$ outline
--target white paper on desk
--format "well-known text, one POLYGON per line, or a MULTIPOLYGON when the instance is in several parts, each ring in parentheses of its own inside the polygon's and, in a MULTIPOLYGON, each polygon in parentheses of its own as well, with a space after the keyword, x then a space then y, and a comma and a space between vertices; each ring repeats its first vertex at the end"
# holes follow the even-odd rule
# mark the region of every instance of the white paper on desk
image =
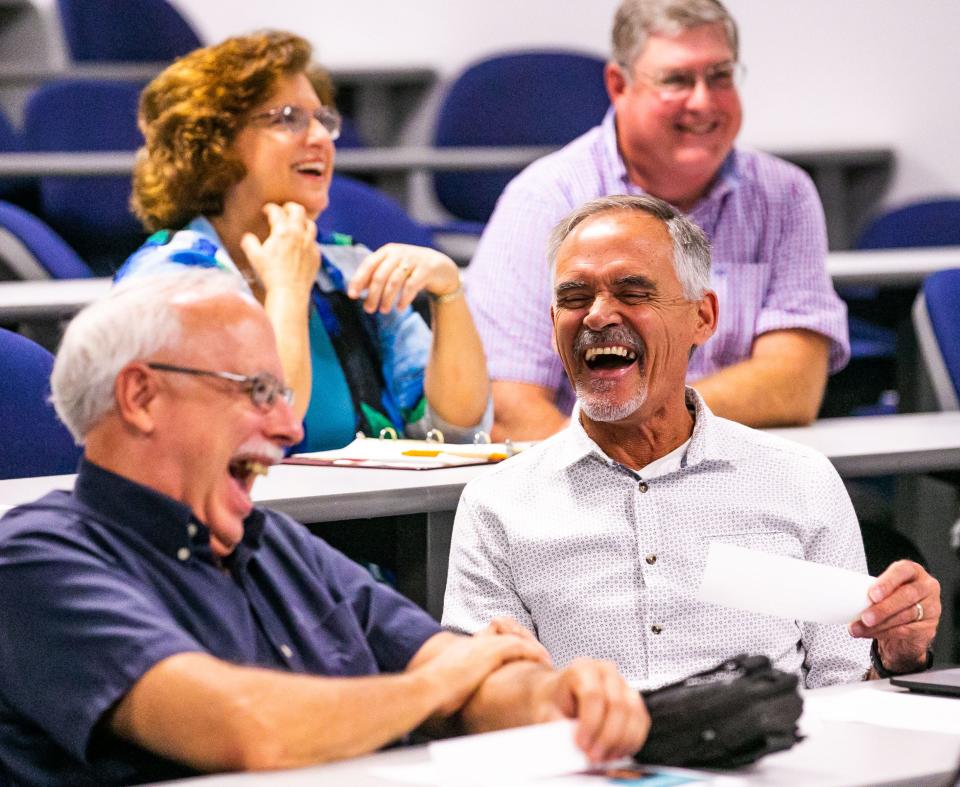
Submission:
POLYGON ((512 785, 526 784, 531 780, 581 771, 590 766, 585 754, 574 745, 575 723, 569 720, 553 722, 430 743, 430 754, 441 775, 443 784, 512 785))
POLYGON ((809 717, 816 721, 833 721, 856 722, 926 732, 936 732, 960 735, 960 702, 957 698, 928 696, 906 691, 890 691, 858 686, 855 690, 833 693, 808 692, 804 694, 804 718, 809 717))
POLYGON ((875 579, 869 576, 844 569, 748 549, 723 542, 710 542, 706 567, 696 598, 702 601, 793 620, 823 623, 849 623, 871 604, 866 592, 875 579))

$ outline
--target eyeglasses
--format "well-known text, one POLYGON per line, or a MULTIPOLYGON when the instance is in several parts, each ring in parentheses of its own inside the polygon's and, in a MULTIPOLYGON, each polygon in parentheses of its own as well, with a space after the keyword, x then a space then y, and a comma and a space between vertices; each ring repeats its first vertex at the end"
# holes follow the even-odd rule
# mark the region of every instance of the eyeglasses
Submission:
POLYGON ((304 132, 309 126, 311 118, 316 119, 328 133, 332 141, 336 141, 340 135, 342 120, 340 114, 333 108, 322 106, 311 113, 302 107, 295 105, 284 105, 252 116, 249 122, 260 122, 269 127, 281 129, 292 134, 298 134, 304 132))
POLYGON ((662 101, 679 101, 687 99, 695 90, 698 80, 703 79, 708 91, 719 92, 735 89, 742 83, 746 70, 740 62, 725 62, 710 66, 703 71, 687 70, 666 71, 653 75, 638 72, 639 76, 658 92, 662 101))
POLYGON ((278 397, 283 399, 288 406, 293 404, 294 393, 292 389, 284 385, 272 374, 264 372, 251 376, 222 371, 211 371, 156 362, 150 362, 146 365, 152 369, 161 371, 218 378, 243 385, 254 405, 260 409, 267 410, 275 405, 278 397))

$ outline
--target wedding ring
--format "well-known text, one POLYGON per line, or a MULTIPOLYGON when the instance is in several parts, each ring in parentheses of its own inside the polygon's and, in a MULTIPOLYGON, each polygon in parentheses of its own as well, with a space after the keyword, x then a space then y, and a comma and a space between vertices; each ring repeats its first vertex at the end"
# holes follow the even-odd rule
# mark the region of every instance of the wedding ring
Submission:
POLYGON ((915 622, 919 622, 923 620, 924 616, 924 611, 923 607, 921 603, 916 603, 916 611, 915 622))
POLYGON ((408 278, 412 273, 412 268, 408 262, 402 262, 398 267, 402 274, 403 274, 403 278, 408 278))

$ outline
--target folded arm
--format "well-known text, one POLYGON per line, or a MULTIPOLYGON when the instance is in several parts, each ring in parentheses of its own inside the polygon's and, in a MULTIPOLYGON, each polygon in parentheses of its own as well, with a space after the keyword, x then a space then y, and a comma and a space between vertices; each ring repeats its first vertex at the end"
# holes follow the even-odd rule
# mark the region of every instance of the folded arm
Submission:
POLYGON ((463 637, 440 632, 425 643, 402 674, 342 678, 295 675, 252 667, 236 666, 204 653, 182 653, 163 660, 147 671, 117 705, 109 718, 110 729, 116 734, 151 751, 202 770, 255 770, 294 767, 344 758, 372 751, 410 731, 432 716, 445 717, 455 713, 489 674, 514 659, 543 660, 542 647, 524 638, 515 636, 463 637))

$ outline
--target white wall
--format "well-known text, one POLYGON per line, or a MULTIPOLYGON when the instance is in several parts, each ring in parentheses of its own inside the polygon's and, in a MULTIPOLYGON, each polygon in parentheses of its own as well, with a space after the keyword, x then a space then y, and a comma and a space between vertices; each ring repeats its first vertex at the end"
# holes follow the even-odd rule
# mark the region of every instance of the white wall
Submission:
MULTIPOLYGON (((747 117, 741 139, 747 144, 765 148, 795 149, 840 146, 890 146, 897 152, 898 166, 887 202, 893 203, 931 194, 960 193, 960 103, 957 86, 960 63, 960 1, 945 0, 727 0, 740 25, 748 77, 743 91, 747 117)), ((323 64, 336 67, 368 65, 431 65, 448 77, 471 60, 495 50, 513 47, 559 45, 606 53, 609 23, 618 0, 488 0, 468 3, 463 0, 334 0, 279 0, 252 2, 229 0, 173 0, 206 40, 214 41, 231 34, 267 27, 295 29, 312 41, 323 64)))

